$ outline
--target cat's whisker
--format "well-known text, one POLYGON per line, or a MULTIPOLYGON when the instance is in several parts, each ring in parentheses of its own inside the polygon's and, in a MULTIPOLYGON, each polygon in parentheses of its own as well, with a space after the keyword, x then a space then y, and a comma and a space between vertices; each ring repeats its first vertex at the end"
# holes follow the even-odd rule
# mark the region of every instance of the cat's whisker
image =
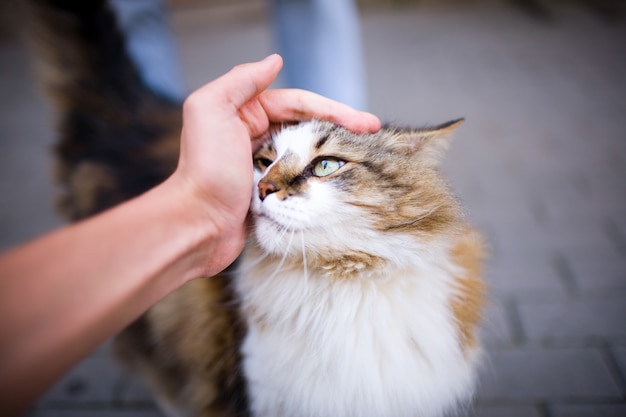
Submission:
MULTIPOLYGON (((255 261, 251 263, 247 263, 245 266, 239 265, 235 268, 229 271, 222 272, 222 274, 231 277, 235 277, 239 274, 246 273, 253 269, 269 257, 269 254, 264 251, 261 246, 257 241, 253 239, 253 240, 248 242, 248 245, 253 245, 261 250, 259 251, 265 255, 258 257, 255 261)), ((278 235, 278 239, 282 240, 286 233, 292 229, 289 227, 281 226, 279 229, 280 234, 278 235)), ((254 226, 250 223, 248 233, 250 234, 254 233, 254 226)), ((287 247, 290 248, 290 242, 287 247)))
MULTIPOLYGON (((258 288, 260 289, 255 293, 262 293, 264 288, 269 286, 274 285, 273 280, 278 274, 281 270, 288 256, 290 249, 292 245, 295 233, 296 232, 292 230, 286 249, 277 266, 273 272, 268 276, 259 281, 258 288)), ((262 258, 262 260, 266 259, 270 255, 267 255, 262 258)), ((283 235, 289 229, 285 228, 283 235)), ((248 302, 250 302, 250 295, 248 295, 248 302)))
POLYGON ((295 232, 296 231, 292 230, 291 235, 287 244, 287 247, 280 261, 279 262, 277 267, 271 275, 267 278, 266 282, 270 281, 279 273, 283 266, 287 258, 292 245, 295 232))
MULTIPOLYGON (((291 227, 285 226, 281 226, 280 228, 280 232, 282 232, 278 235, 278 239, 281 240, 282 240, 287 233, 288 232, 290 231, 293 232, 293 230, 291 227)), ((290 244, 288 244, 287 251, 290 249, 290 244)))
POLYGON ((416 225, 428 218, 434 213, 438 211, 441 207, 441 205, 438 205, 429 210, 419 217, 406 222, 391 226, 389 229, 398 229, 405 228, 407 227, 416 225))
POLYGON ((304 281, 307 286, 308 286, 308 271, 306 254, 306 250, 304 238, 304 232, 302 229, 300 234, 301 238, 301 247, 303 262, 302 260, 304 272, 304 281))

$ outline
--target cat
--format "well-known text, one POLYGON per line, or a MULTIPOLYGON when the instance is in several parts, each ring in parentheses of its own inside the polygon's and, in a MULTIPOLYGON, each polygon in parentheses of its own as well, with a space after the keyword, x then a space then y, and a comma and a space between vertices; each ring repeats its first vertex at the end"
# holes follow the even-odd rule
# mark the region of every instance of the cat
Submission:
POLYGON ((459 206, 436 168, 448 134, 459 121, 417 130, 388 127, 373 135, 356 135, 329 123, 313 122, 283 129, 255 155, 257 189, 251 205, 253 234, 234 280, 247 330, 241 350, 253 416, 437 416, 468 398, 473 386, 475 364, 481 353, 474 333, 482 300, 482 282, 477 274, 482 251, 478 234, 466 224, 459 206))
MULTIPOLYGON (((144 378, 168 414, 200 416, 311 416, 439 416, 460 408, 471 399, 482 351, 476 334, 486 291, 480 274, 485 250, 481 235, 471 226, 437 166, 459 121, 417 129, 386 126, 375 134, 356 135, 336 125, 316 120, 280 127, 254 155, 255 188, 250 210, 250 239, 239 261, 218 276, 192 281, 159 302, 115 338, 114 349, 121 361, 144 378)), ((59 207, 71 221, 87 217, 144 191, 164 180, 177 166, 181 106, 147 89, 125 52, 123 38, 105 1, 30 0, 31 29, 44 66, 42 77, 60 115, 61 138, 56 150, 59 181, 66 189, 59 207)))

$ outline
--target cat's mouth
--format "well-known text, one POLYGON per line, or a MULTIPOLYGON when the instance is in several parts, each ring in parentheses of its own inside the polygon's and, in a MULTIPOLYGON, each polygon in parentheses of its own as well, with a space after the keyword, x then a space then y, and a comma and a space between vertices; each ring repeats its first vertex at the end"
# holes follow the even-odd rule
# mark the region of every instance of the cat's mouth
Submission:
MULTIPOLYGON (((253 240, 268 254, 272 254, 283 257, 289 254, 300 254, 305 250, 305 241, 308 241, 308 233, 300 222, 298 222, 293 219, 278 219, 270 214, 264 213, 254 215, 254 227, 253 240)), ((306 246, 310 250, 308 243, 306 246)))
POLYGON ((267 213, 254 213, 255 221, 257 225, 263 225, 266 227, 270 227, 280 232, 286 232, 302 230, 302 225, 298 224, 292 219, 278 219, 271 215, 267 213))

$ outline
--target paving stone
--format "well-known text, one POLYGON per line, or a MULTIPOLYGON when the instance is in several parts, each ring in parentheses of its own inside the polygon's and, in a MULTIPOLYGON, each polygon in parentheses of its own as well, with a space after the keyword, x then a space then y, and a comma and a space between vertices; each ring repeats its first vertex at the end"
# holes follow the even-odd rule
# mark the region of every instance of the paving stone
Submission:
MULTIPOLYGON (((587 248, 577 247, 558 248, 554 251, 555 258, 562 262, 564 261, 564 265, 569 269, 569 259, 579 259, 584 260, 596 258, 601 259, 606 258, 608 263, 626 256, 626 251, 622 251, 613 237, 610 237, 612 243, 612 247, 585 247, 587 248)), ((578 280, 574 276, 570 267, 570 277, 573 283, 577 284, 578 280)), ((609 236, 608 227, 605 230, 609 236)))
POLYGON ((125 373, 120 368, 111 358, 99 356, 93 356, 84 360, 70 371, 46 393, 42 397, 38 402, 39 406, 51 403, 74 403, 111 402, 117 400, 117 390, 125 373))
POLYGON ((127 379, 126 384, 126 388, 122 398, 125 403, 156 403, 152 393, 142 380, 138 377, 132 376, 127 379))
MULTIPOLYGON (((587 188, 589 187, 588 207, 592 208, 597 213, 618 217, 622 216, 626 211, 626 196, 623 190, 626 174, 621 166, 622 172, 616 175, 616 169, 604 167, 604 170, 610 169, 611 172, 607 175, 613 175, 609 178, 600 178, 594 177, 585 179, 587 188)), ((625 164, 621 160, 620 164, 625 164)), ((590 210, 589 214, 594 213, 590 210)))
POLYGON ((612 218, 612 223, 617 231, 621 236, 621 237, 625 239, 625 244, 626 242, 626 219, 622 216, 620 216, 616 218, 612 218))
POLYGON ((621 400, 622 396, 600 353, 590 348, 552 349, 528 348, 493 350, 488 355, 489 360, 484 369, 478 394, 479 400, 492 400, 507 401, 561 399, 576 397, 585 400, 606 399, 621 400))
POLYGON ((597 150, 592 153, 588 153, 588 158, 595 156, 604 160, 597 161, 595 167, 584 166, 584 169, 591 172, 584 173, 581 166, 574 175, 550 177, 544 178, 535 191, 547 211, 546 213, 551 220, 557 222, 563 219, 588 219, 594 217, 604 218, 608 215, 618 215, 626 212, 626 197, 622 191, 625 175, 616 175, 615 169, 607 167, 611 155, 605 155, 603 151, 597 150))
POLYGON ((612 337, 618 337, 626 335, 626 305, 623 294, 591 298, 580 298, 562 301, 547 302, 520 301, 519 306, 520 315, 525 334, 528 338, 533 339, 612 337))
POLYGON ((531 406, 503 405, 476 405, 471 409, 467 415, 469 417, 540 417, 540 416, 535 407, 531 406))
POLYGON ((105 342, 96 349, 92 354, 92 356, 98 356, 107 358, 112 359, 114 359, 112 354, 111 347, 112 339, 110 339, 105 342))
POLYGON ((520 267, 513 266, 493 268, 487 271, 486 280, 489 287, 492 292, 499 295, 513 294, 520 295, 526 294, 531 295, 539 293, 543 295, 549 294, 558 295, 564 295, 566 292, 566 287, 552 264, 539 263, 520 267))
POLYGON ((626 290, 626 256, 623 256, 605 252, 601 254, 580 254, 577 256, 570 256, 566 255, 566 261, 573 275, 577 285, 582 291, 615 290, 626 290))
MULTIPOLYGON (((472 172, 472 167, 468 167, 459 160, 450 158, 450 165, 458 165, 455 169, 463 171, 455 175, 467 181, 472 178, 474 194, 464 194, 461 188, 461 197, 471 218, 483 223, 504 223, 529 224, 537 222, 537 215, 534 211, 534 207, 527 194, 520 192, 519 176, 515 175, 508 175, 498 172, 497 176, 485 173, 482 165, 477 173, 469 176, 467 172, 472 172)), ((467 158, 466 154, 461 156, 467 158)))
POLYGON ((615 359, 619 368, 619 371, 621 375, 623 382, 626 382, 626 346, 618 346, 612 348, 612 352, 615 359))
POLYGON ((606 231, 605 219, 595 218, 581 220, 572 219, 558 223, 542 225, 533 223, 529 224, 503 223, 494 225, 494 230, 497 247, 500 251, 513 255, 518 254, 528 254, 535 255, 557 250, 565 252, 572 250, 600 249, 609 251, 614 249, 614 244, 606 231))
POLYGON ((568 404, 566 405, 557 405, 550 407, 552 417, 622 417, 626 416, 626 404, 568 404))
POLYGON ((505 307, 500 300, 493 299, 488 302, 482 324, 480 329, 481 339, 486 346, 510 343, 514 339, 514 334, 508 322, 508 315, 505 307))
POLYGON ((614 244, 616 251, 623 256, 626 255, 626 219, 621 219, 622 215, 618 216, 611 216, 607 221, 607 227, 606 229, 614 244))
POLYGON ((546 253, 528 256, 505 254, 498 254, 494 259, 488 260, 486 271, 486 280, 491 292, 499 296, 514 294, 518 295, 565 296, 567 289, 554 261, 546 253))
POLYGON ((25 417, 164 417, 163 414, 156 410, 114 409, 99 410, 87 409, 74 410, 66 409, 42 409, 33 411, 25 417))

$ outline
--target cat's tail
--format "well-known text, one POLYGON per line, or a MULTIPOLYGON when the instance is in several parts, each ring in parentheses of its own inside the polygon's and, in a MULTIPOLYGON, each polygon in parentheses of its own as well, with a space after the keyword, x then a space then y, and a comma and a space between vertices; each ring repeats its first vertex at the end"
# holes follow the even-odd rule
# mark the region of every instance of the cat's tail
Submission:
POLYGON ((56 147, 58 180, 66 189, 60 205, 63 213, 71 219, 78 219, 95 213, 136 195, 161 182, 172 172, 176 165, 181 122, 181 105, 156 94, 145 85, 126 51, 125 41, 114 14, 105 0, 28 0, 29 33, 36 50, 42 83, 58 114, 59 137, 56 147))

